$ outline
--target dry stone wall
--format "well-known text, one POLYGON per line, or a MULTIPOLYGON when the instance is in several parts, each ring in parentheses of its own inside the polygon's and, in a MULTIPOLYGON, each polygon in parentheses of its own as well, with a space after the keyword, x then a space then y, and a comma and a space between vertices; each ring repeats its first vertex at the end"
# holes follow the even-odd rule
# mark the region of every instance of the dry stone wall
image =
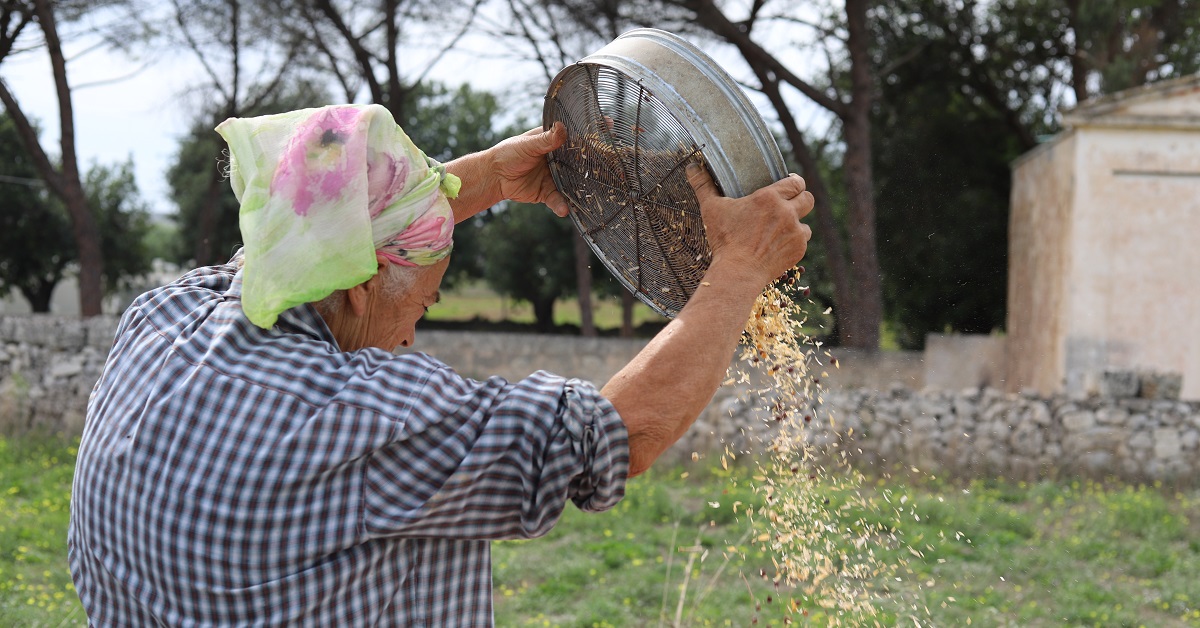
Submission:
MULTIPOLYGON (((882 390, 860 389, 826 390, 816 399, 813 421, 805 427, 807 438, 817 453, 847 451, 856 465, 875 468, 916 467, 922 471, 975 477, 998 476, 1026 480, 1063 476, 1115 477, 1133 482, 1161 480, 1192 484, 1200 479, 1200 404, 1155 395, 1179 389, 1168 376, 1165 388, 1158 377, 1150 373, 1149 386, 1126 388, 1124 397, 1099 394, 1043 397, 1029 392, 1019 394, 984 388, 949 391, 926 390, 919 393, 897 385, 882 390)), ((772 422, 755 409, 772 405, 769 395, 758 396, 742 391, 725 391, 701 417, 692 431, 670 451, 676 457, 719 452, 729 445, 734 451, 759 450, 772 434, 772 422)))
MULTIPOLYGON (((894 382, 854 379, 858 386, 826 389, 818 398, 808 437, 823 447, 835 442, 863 465, 914 466, 926 471, 946 471, 971 476, 999 475, 1020 479, 1065 475, 1115 476, 1131 480, 1200 480, 1200 402, 1179 402, 1179 376, 1117 372, 1103 375, 1093 395, 1068 397, 1005 393, 991 388, 920 392, 894 382)), ((82 430, 87 399, 102 369, 118 321, 110 316, 86 320, 36 315, 0 316, 0 432, 21 432, 33 429, 79 434, 82 430)), ((519 378, 537 368, 603 382, 642 347, 645 341, 421 331, 421 345, 468 376, 480 377, 492 372, 519 378)), ((771 401, 737 388, 722 388, 671 455, 684 460, 693 452, 715 456, 731 445, 736 451, 760 447, 770 430, 755 410, 771 401)), ((865 358, 846 353, 840 359, 844 369, 865 358)), ((880 370, 877 365, 859 365, 857 374, 880 370)))
POLYGON ((82 432, 87 400, 100 373, 114 336, 117 319, 110 317, 98 317, 85 320, 64 317, 0 315, 0 432, 21 432, 38 430, 76 434, 82 432))

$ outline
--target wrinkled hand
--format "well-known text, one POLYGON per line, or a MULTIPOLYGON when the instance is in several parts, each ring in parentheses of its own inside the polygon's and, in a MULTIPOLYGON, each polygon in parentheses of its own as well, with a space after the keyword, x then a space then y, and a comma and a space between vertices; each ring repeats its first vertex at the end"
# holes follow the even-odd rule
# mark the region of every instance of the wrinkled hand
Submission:
POLYGON ((567 133, 564 125, 558 121, 550 131, 543 131, 540 127, 502 141, 491 149, 492 155, 493 172, 500 197, 520 202, 546 204, 560 217, 567 215, 569 207, 566 200, 554 185, 545 156, 566 141, 567 133))
POLYGON ((721 196, 706 169, 693 164, 688 167, 687 175, 699 202, 707 238, 713 253, 713 262, 731 263, 760 274, 764 285, 777 278, 796 265, 804 257, 811 234, 811 228, 800 221, 814 208, 814 196, 806 190, 804 179, 794 173, 743 198, 730 198, 721 196))

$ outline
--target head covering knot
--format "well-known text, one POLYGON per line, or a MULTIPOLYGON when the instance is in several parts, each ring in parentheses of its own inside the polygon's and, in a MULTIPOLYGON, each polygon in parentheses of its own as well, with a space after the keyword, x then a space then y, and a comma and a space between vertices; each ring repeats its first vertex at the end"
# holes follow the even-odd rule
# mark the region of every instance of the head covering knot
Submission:
POLYGON ((386 108, 378 105, 338 105, 251 118, 229 118, 215 129, 230 146, 230 182, 240 203, 239 223, 244 242, 243 309, 253 324, 270 329, 281 312, 364 282, 378 272, 377 254, 400 265, 421 266, 433 264, 450 254, 454 221, 448 198, 456 197, 462 182, 415 146, 386 108))

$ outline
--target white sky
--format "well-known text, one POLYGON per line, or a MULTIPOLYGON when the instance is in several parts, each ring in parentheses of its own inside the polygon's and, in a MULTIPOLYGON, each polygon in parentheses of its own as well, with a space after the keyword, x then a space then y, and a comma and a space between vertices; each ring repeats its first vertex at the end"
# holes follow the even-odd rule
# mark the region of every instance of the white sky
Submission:
MULTIPOLYGON (((84 173, 94 163, 114 164, 132 158, 139 189, 154 214, 169 214, 175 211, 165 178, 178 142, 186 132, 196 105, 185 90, 205 80, 199 64, 187 54, 161 54, 148 64, 120 53, 94 47, 81 54, 82 45, 68 46, 68 78, 73 90, 77 154, 84 173)), ((505 121, 540 121, 544 76, 540 67, 530 64, 523 67, 507 55, 497 54, 494 43, 468 37, 438 65, 438 79, 450 84, 467 82, 476 88, 500 93, 510 119, 505 121)), ((42 126, 42 145, 53 155, 59 154, 58 106, 47 54, 39 49, 11 56, 0 63, 0 75, 17 97, 24 111, 42 126)), ((795 96, 800 125, 827 127, 827 117, 802 97, 795 96)), ((745 71, 739 71, 737 54, 722 55, 705 46, 735 77, 750 75, 745 71)), ((749 94, 765 115, 769 108, 760 94, 749 94)))
MULTIPOLYGON (((72 89, 77 154, 84 173, 94 163, 114 164, 132 158, 139 189, 154 213, 174 213, 165 178, 179 140, 186 132, 196 108, 186 90, 205 80, 198 62, 182 54, 145 64, 118 52, 96 48, 68 62, 68 79, 72 89)), ((58 104, 47 54, 39 49, 11 57, 0 63, 0 75, 13 91, 23 110, 41 126, 42 146, 53 155, 59 154, 58 104)), ((461 76, 480 89, 512 91, 504 77, 513 75, 512 60, 488 59, 464 51, 450 54, 443 63, 448 77, 461 76)), ((530 111, 511 112, 514 119, 540 120, 540 94, 529 94, 522 108, 530 111)), ((452 85, 463 81, 445 80, 452 85)))
MULTIPOLYGON (((187 127, 187 113, 172 106, 175 96, 187 83, 191 70, 181 63, 151 65, 133 77, 119 82, 72 90, 77 150, 81 169, 85 171, 94 163, 117 163, 132 157, 140 190, 156 213, 170 212, 172 205, 166 196, 165 172, 175 147, 175 141, 187 127)), ((26 114, 37 121, 42 130, 42 145, 50 154, 59 154, 58 105, 48 58, 42 51, 32 51, 5 60, 0 66, 0 74, 14 93, 26 114)), ((68 81, 76 85, 128 75, 141 66, 121 55, 97 50, 73 60, 68 66, 68 81)))

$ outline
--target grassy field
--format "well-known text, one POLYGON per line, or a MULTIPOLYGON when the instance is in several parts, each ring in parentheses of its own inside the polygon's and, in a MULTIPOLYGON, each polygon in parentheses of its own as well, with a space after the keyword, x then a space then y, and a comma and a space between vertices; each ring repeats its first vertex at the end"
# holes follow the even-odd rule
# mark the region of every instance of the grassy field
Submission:
POLYGON ((86 620, 71 582, 66 561, 66 533, 69 517, 69 499, 76 451, 74 443, 51 439, 31 438, 12 440, 0 438, 0 626, 37 626, 86 625, 86 620))
MULTIPOLYGON (((534 323, 533 307, 528 303, 520 302, 498 295, 479 282, 443 292, 441 301, 430 308, 426 315, 427 320, 435 322, 478 320, 492 322, 504 321, 522 324, 534 323)), ((619 298, 593 296, 593 317, 598 329, 619 329, 621 325, 621 303, 619 298)), ((578 299, 560 299, 555 306, 555 324, 579 326, 580 314, 578 299)), ((633 324, 636 328, 644 323, 660 323, 666 320, 640 301, 635 304, 633 314, 633 324)))
MULTIPOLYGON (((1200 490, 1175 491, 1167 487, 1073 482, 1013 483, 1001 481, 954 482, 924 478, 912 480, 871 480, 861 491, 905 499, 908 515, 883 522, 901 538, 930 545, 921 559, 909 557, 907 569, 876 586, 876 620, 885 625, 999 626, 1200 626, 1200 490)), ((803 589, 777 585, 760 573, 773 574, 772 557, 753 542, 757 534, 730 506, 735 500, 752 505, 758 499, 737 467, 722 471, 703 459, 687 468, 662 469, 631 481, 626 499, 614 511, 586 516, 571 508, 547 538, 494 544, 496 616, 498 626, 646 626, 679 624, 689 626, 828 625, 831 619, 803 589)), ((0 441, 0 626, 81 625, 85 623, 66 570, 65 539, 74 446, 69 442, 29 438, 0 441)), ((877 550, 884 560, 899 560, 898 550, 881 543, 877 550)), ((838 492, 816 485, 837 509, 838 492)))

